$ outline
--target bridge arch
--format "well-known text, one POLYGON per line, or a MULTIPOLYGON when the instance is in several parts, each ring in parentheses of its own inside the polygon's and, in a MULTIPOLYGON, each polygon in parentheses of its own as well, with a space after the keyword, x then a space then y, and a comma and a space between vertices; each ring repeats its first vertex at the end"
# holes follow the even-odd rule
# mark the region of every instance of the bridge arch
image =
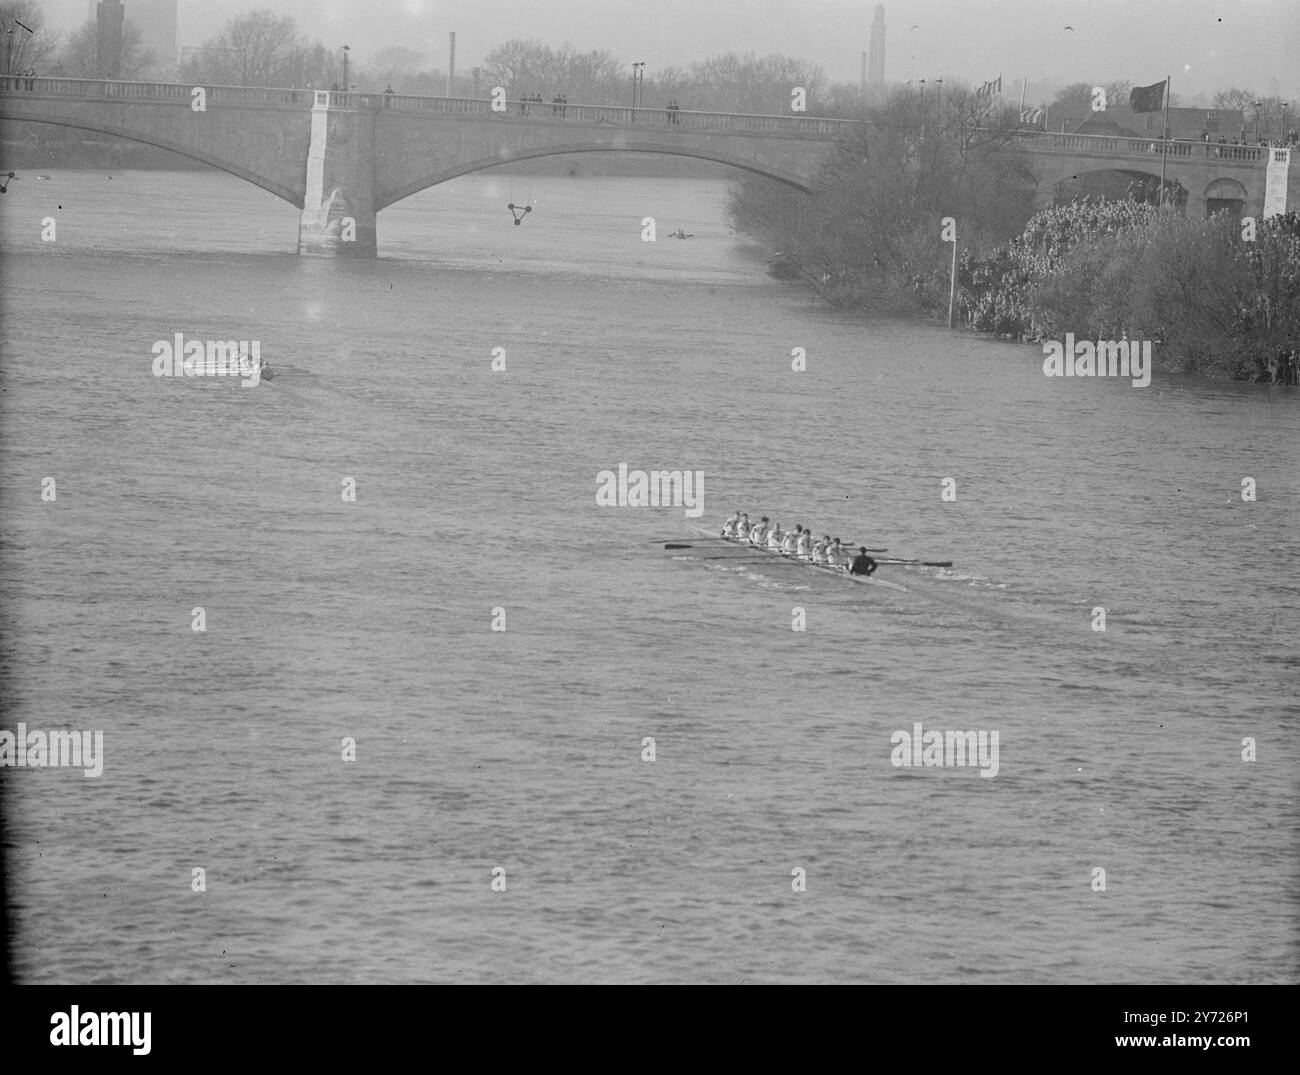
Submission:
POLYGON ((1228 211, 1238 218, 1243 215, 1248 193, 1244 185, 1234 178, 1218 178, 1209 183, 1205 189, 1204 195, 1206 206, 1206 215, 1211 216, 1218 212, 1228 211))
POLYGON ((198 148, 151 135, 81 117, 45 116, 30 113, 10 114, 4 117, 7 122, 30 122, 71 128, 107 135, 169 151, 199 162, 242 179, 288 202, 296 208, 303 209, 303 194, 198 148))
POLYGON ((808 180, 792 173, 715 150, 638 141, 625 144, 575 144, 518 149, 458 164, 376 196, 375 207, 378 211, 428 188, 467 174, 524 160, 581 153, 646 153, 695 158, 723 164, 760 175, 806 193, 813 189, 808 180))
MULTIPOLYGON (((1093 174, 1120 172, 1134 178, 1153 178, 1158 181, 1161 176, 1158 157, 1152 169, 1140 166, 1128 166, 1122 167, 1093 160, 1069 162, 1062 166, 1044 163, 1034 168, 1039 192, 1050 192, 1063 182, 1093 174)), ((1167 174, 1166 179, 1176 179, 1176 176, 1167 174)), ((1131 162, 1123 162, 1127 165, 1131 162)))

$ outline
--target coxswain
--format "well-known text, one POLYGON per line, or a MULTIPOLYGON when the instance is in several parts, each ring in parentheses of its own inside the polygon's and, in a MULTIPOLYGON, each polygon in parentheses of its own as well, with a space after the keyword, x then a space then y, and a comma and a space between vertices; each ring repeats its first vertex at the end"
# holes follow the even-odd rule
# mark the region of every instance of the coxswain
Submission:
POLYGON ((858 555, 853 560, 849 568, 849 574, 869 576, 877 569, 877 562, 868 555, 866 547, 860 547, 858 555))
POLYGON ((751 544, 762 546, 766 539, 768 521, 768 517, 764 516, 752 528, 749 535, 749 540, 751 544))

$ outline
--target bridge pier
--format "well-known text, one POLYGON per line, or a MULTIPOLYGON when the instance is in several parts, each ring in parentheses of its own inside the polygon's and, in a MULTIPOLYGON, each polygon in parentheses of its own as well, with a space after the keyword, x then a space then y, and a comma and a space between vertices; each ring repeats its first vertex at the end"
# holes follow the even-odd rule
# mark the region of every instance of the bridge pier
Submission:
POLYGON ((298 255, 377 258, 377 213, 374 207, 373 161, 375 116, 369 95, 362 95, 358 110, 331 108, 331 93, 317 90, 311 114, 311 131, 306 167, 305 193, 299 228, 298 255))

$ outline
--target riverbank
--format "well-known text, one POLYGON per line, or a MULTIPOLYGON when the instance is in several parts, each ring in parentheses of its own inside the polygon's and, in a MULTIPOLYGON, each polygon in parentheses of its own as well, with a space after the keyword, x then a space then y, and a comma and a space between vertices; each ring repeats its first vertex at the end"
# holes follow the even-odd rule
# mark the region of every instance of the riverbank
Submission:
MULTIPOLYGON (((1153 369, 1284 385, 1300 384, 1300 215, 1291 212, 1258 222, 1233 220, 1223 215, 1198 221, 1140 202, 1085 199, 1037 212, 1016 239, 984 250, 961 250, 953 305, 956 324, 991 337, 1033 343, 1093 340, 1101 344, 1143 340, 1153 344, 1153 369)), ((948 321, 951 255, 932 235, 915 244, 896 273, 847 265, 811 242, 784 237, 795 246, 774 254, 768 272, 779 279, 799 281, 836 309, 944 324, 948 321)), ((746 221, 733 201, 733 222, 742 229, 746 221)))

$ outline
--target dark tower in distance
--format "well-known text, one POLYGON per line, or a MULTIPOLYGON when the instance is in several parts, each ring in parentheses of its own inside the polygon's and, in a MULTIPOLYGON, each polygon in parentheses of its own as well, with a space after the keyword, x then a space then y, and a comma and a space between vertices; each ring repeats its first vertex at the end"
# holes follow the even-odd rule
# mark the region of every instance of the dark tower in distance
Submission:
POLYGON ((120 0, 100 0, 97 6, 97 26, 96 77, 103 78, 120 77, 120 61, 122 46, 124 8, 120 0))
POLYGON ((875 7, 870 39, 870 49, 868 58, 866 80, 869 85, 882 85, 885 79, 885 40, 886 30, 883 5, 878 3, 875 7))

